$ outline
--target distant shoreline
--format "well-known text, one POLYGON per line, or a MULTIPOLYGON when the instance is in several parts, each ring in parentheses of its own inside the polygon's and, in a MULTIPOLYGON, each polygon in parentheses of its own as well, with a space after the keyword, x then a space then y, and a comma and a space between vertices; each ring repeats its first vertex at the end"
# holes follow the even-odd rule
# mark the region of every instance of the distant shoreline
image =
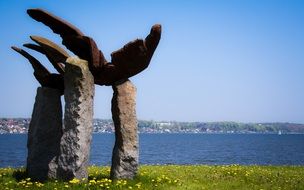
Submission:
MULTIPOLYGON (((304 134, 304 124, 290 123, 282 123, 278 122, 268 123, 251 123, 229 122, 186 122, 168 121, 138 120, 138 129, 139 133, 147 134, 166 134, 170 133, 175 134, 304 134)), ((21 134, 27 133, 28 128, 30 123, 30 118, 0 118, 0 134, 21 134)), ((112 119, 93 119, 93 133, 114 133, 114 125, 112 119)))

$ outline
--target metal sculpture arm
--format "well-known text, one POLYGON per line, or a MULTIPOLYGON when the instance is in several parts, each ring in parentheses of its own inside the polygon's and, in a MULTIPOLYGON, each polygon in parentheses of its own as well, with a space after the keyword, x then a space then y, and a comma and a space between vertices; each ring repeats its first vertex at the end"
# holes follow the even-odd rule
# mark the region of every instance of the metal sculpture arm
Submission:
POLYGON ((101 67, 106 61, 101 51, 99 51, 97 46, 93 39, 84 35, 80 30, 68 22, 63 20, 56 16, 41 9, 30 9, 26 11, 32 18, 46 25, 51 28, 53 32, 60 35, 62 39, 62 44, 66 46, 66 47, 76 55, 83 59, 87 60, 90 64, 90 69, 93 73, 101 67))
POLYGON ((65 73, 64 72, 64 67, 63 65, 68 57, 69 57, 69 54, 63 49, 56 44, 49 40, 45 38, 37 36, 31 36, 30 38, 38 44, 40 46, 38 46, 34 44, 24 44, 24 46, 37 51, 37 48, 34 47, 39 47, 43 50, 41 51, 38 50, 39 52, 45 55, 52 64, 57 71, 61 74, 65 73))
POLYGON ((140 39, 130 42, 120 49, 111 54, 111 62, 106 61, 102 52, 98 48, 95 42, 92 38, 85 36, 81 31, 71 24, 41 9, 30 9, 26 12, 34 19, 43 23, 52 29, 54 33, 59 34, 62 38, 62 44, 64 45, 75 54, 89 62, 89 67, 95 79, 95 84, 104 85, 112 85, 117 81, 131 77, 137 74, 148 67, 149 63, 161 37, 161 25, 154 25, 151 30, 149 35, 144 40, 140 39))
MULTIPOLYGON (((126 79, 135 75, 139 73, 148 67, 154 52, 159 42, 161 35, 161 25, 154 25, 151 29, 150 33, 145 40, 139 39, 133 41, 128 43, 122 48, 116 51, 111 54, 111 63, 114 67, 113 69, 111 68, 109 72, 109 76, 104 82, 105 84, 110 85, 117 81, 122 79, 126 79)), ((99 78, 102 79, 101 75, 99 78)))
POLYGON ((47 57, 52 64, 55 68, 60 74, 50 73, 39 61, 24 50, 20 48, 13 46, 12 49, 24 56, 29 61, 32 66, 34 70, 34 75, 37 80, 41 85, 41 86, 53 88, 58 89, 63 93, 64 89, 64 85, 63 78, 64 68, 62 64, 60 63, 64 63, 66 59, 69 55, 61 48, 57 45, 50 41, 44 38, 40 37, 30 37, 40 45, 32 44, 24 44, 24 46, 39 52, 47 56, 47 57))

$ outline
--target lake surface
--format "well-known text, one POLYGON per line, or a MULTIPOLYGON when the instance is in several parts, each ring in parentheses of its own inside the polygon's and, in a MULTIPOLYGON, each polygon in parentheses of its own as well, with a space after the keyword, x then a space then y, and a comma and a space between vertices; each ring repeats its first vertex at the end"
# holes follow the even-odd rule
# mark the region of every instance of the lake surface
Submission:
MULTIPOLYGON (((251 165, 253 164, 266 165, 304 165, 304 135, 297 135, 243 134, 140 134, 140 164, 210 164, 214 165, 231 164, 251 165)), ((17 135, 0 135, 0 167, 5 167, 9 166, 16 167, 24 166, 26 162, 26 147, 27 135, 21 134, 17 135)), ((114 142, 114 134, 94 134, 91 150, 91 164, 100 165, 110 165, 112 149, 114 142)))

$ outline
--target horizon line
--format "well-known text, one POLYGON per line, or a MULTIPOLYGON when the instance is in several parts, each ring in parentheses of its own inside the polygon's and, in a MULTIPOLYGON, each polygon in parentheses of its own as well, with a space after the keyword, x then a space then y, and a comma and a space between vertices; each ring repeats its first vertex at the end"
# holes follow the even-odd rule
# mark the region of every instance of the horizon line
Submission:
MULTIPOLYGON (((268 124, 270 123, 275 124, 273 123, 282 124, 297 124, 304 125, 304 123, 298 122, 286 122, 288 121, 282 122, 275 121, 259 122, 252 122, 234 121, 186 121, 168 120, 163 120, 145 119, 136 119, 139 121, 145 121, 162 122, 173 122, 184 123, 182 122, 189 123, 226 123, 233 123, 250 124, 268 124)), ((0 117, 0 119, 31 119, 31 117, 0 117)), ((111 120, 113 119, 105 118, 93 118, 93 120, 111 120)))

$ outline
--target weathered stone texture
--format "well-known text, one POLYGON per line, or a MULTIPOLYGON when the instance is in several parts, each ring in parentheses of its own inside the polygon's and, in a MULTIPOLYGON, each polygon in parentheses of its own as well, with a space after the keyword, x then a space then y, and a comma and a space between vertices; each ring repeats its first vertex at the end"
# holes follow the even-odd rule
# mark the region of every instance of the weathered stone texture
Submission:
POLYGON ((27 164, 26 168, 28 176, 33 179, 42 181, 48 178, 56 178, 57 162, 57 156, 59 153, 60 147, 59 147, 62 134, 62 116, 61 95, 61 91, 56 89, 45 87, 38 87, 34 107, 28 133, 28 140, 27 144, 28 150, 27 164))
POLYGON ((113 151, 112 159, 111 174, 110 173, 112 179, 129 179, 133 178, 136 174, 138 169, 138 138, 137 129, 136 106, 136 87, 128 80, 124 80, 126 81, 121 81, 112 86, 114 92, 112 100, 112 117, 114 122, 115 128, 115 143, 113 151))
POLYGON ((90 149, 92 136, 93 114, 94 78, 89 70, 87 61, 75 57, 69 57, 66 62, 64 78, 65 89, 64 91, 65 101, 65 109, 63 133, 60 146, 60 154, 58 164, 58 179, 68 180, 75 178, 81 179, 88 177, 87 168, 89 161, 90 149))

